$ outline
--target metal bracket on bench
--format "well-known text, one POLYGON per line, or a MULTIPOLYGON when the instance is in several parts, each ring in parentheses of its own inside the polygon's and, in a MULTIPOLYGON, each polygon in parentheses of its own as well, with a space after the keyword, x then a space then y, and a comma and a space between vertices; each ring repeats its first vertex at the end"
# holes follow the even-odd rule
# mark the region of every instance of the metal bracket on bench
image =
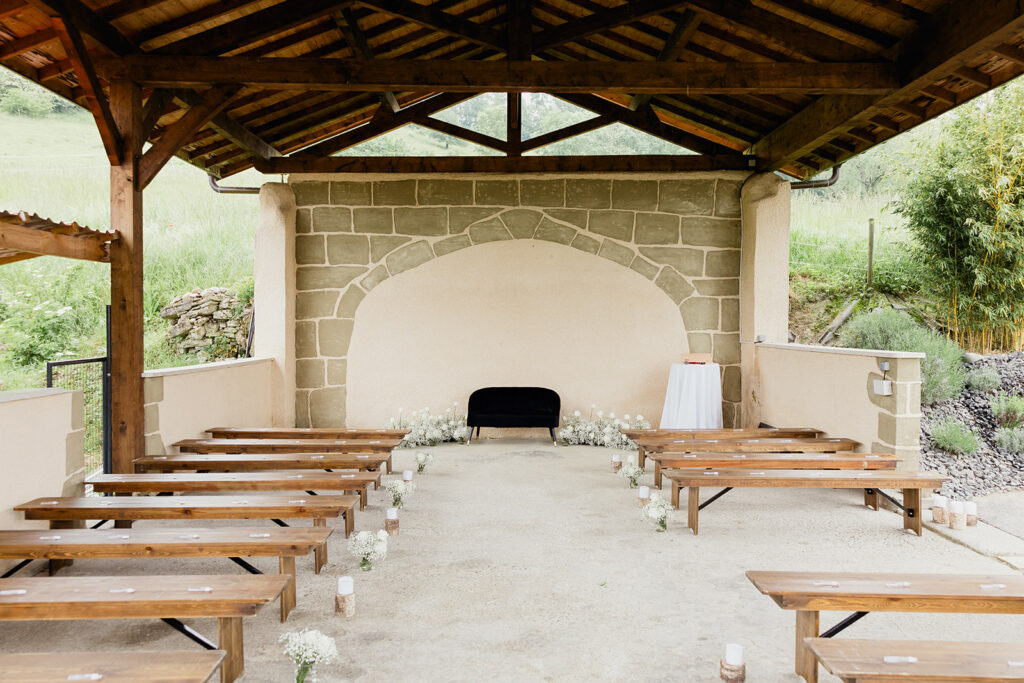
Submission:
MULTIPOLYGON (((874 489, 874 491, 887 500, 902 511, 906 509, 903 504, 900 503, 891 496, 887 494, 879 489, 874 489)), ((914 517, 913 510, 907 512, 909 517, 914 517)))
POLYGON ((315 492, 310 490, 306 490, 308 491, 304 491, 308 494, 314 496, 319 495, 315 492))
POLYGON ((283 521, 279 519, 274 519, 270 520, 272 521, 279 526, 284 527, 288 527, 289 525, 283 521))
POLYGON ((90 529, 97 529, 103 525, 110 520, 100 520, 90 527, 90 529))
POLYGON ((199 633, 176 618, 161 618, 162 621, 184 635, 208 650, 214 650, 218 649, 217 645, 213 643, 199 633))
POLYGON ((1 576, 0 578, 8 578, 16 573, 32 562, 32 559, 25 559, 13 567, 1 576))
POLYGON ((853 613, 841 621, 831 628, 819 635, 820 638, 830 638, 838 634, 845 629, 868 614, 869 612, 863 611, 859 611, 853 613))
POLYGON ((714 495, 706 501, 698 505, 698 510, 701 510, 715 501, 733 489, 733 487, 726 487, 714 495))
POLYGON ((228 559, 237 564, 243 568, 248 572, 252 574, 262 574, 263 572, 246 561, 238 557, 229 557, 228 559))

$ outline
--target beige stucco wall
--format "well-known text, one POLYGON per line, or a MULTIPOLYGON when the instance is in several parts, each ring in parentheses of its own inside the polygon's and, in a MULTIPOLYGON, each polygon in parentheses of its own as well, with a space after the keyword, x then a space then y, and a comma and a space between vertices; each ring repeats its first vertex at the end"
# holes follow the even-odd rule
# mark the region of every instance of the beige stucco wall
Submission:
MULTIPOLYGON (((747 173, 717 173, 554 176, 380 176, 297 176, 290 179, 296 202, 296 300, 295 304, 296 422, 300 425, 354 424, 347 415, 350 367, 364 362, 350 356, 350 344, 360 319, 357 311, 378 286, 438 258, 440 269, 450 254, 497 242, 519 240, 563 245, 561 253, 600 259, 646 281, 647 290, 666 299, 686 336, 664 342, 672 348, 711 353, 723 366, 725 423, 733 424, 740 400, 739 298, 740 190, 747 173)), ((585 290, 568 298, 553 290, 539 315, 552 319, 580 303, 585 290)), ((406 400, 382 383, 375 404, 404 405, 406 400)), ((398 320, 425 302, 405 300, 391 313, 398 320)), ((580 359, 592 369, 589 375, 601 375, 605 354, 580 359)), ((478 325, 487 326, 499 311, 478 311, 478 325)), ((629 390, 606 384, 602 396, 629 390)), ((458 357, 446 360, 450 373, 458 373, 458 357)), ((509 296, 528 297, 528 291, 520 288, 509 296)), ((526 298, 515 305, 527 308, 526 298)))
POLYGON ((744 410, 753 425, 762 422, 775 426, 803 426, 821 428, 828 436, 852 438, 862 443, 861 451, 901 455, 904 469, 916 469, 919 458, 920 405, 920 360, 924 354, 824 347, 807 344, 750 344, 758 388, 744 410), (888 396, 875 395, 873 379, 882 379, 881 361, 889 362, 890 368, 884 377, 893 381, 893 394, 888 396))
POLYGON ((559 392, 564 411, 588 410, 593 402, 607 412, 642 414, 658 423, 670 364, 687 350, 686 334, 676 304, 638 273, 564 245, 535 240, 497 242, 455 252, 389 279, 369 293, 357 311, 349 352, 347 380, 347 420, 354 425, 381 425, 402 406, 408 410, 428 406, 438 412, 456 401, 464 408, 469 394, 478 387, 511 385, 544 386, 559 392))
MULTIPOLYGON (((82 482, 85 474, 84 453, 84 405, 82 392, 56 389, 37 389, 21 391, 0 392, 0 473, 0 529, 45 528, 47 523, 25 521, 22 514, 12 511, 12 507, 37 497, 82 494, 82 482)), ((0 560, 0 573, 15 563, 0 560)))
POLYGON ((214 426, 271 426, 275 406, 274 389, 276 362, 272 359, 251 358, 194 366, 148 371, 144 373, 146 438, 146 454, 161 454, 179 439, 206 437, 205 430, 214 426))

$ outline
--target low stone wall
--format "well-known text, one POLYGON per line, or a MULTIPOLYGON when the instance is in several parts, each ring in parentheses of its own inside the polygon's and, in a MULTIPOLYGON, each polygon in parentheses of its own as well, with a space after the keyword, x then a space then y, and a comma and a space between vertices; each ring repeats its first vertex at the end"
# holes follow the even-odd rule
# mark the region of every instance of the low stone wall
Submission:
POLYGON ((160 312, 161 317, 171 321, 171 326, 167 333, 168 340, 175 345, 179 353, 202 353, 216 357, 233 357, 246 348, 247 337, 252 316, 252 305, 243 305, 235 293, 220 287, 212 287, 202 290, 197 289, 176 298, 160 312))

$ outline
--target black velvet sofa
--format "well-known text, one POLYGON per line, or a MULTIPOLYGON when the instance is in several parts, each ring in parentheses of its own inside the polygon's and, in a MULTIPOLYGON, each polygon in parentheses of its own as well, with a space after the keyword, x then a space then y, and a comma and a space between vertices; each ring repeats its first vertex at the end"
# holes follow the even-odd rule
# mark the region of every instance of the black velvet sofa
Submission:
POLYGON ((560 416, 560 397, 556 392, 550 389, 536 387, 489 387, 476 390, 471 395, 468 402, 467 425, 470 429, 470 440, 474 426, 478 437, 481 427, 516 428, 520 427, 533 428, 547 428, 554 442, 560 416))

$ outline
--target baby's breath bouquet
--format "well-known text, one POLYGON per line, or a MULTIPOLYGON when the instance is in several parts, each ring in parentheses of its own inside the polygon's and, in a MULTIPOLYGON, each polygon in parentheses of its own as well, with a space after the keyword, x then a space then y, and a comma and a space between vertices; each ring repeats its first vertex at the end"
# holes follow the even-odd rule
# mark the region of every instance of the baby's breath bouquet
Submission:
POLYGON ((442 415, 432 415, 427 407, 413 412, 408 418, 400 407, 398 417, 389 419, 388 429, 408 429, 409 433, 402 440, 400 447, 435 446, 441 443, 450 442, 464 443, 471 432, 466 425, 466 416, 458 413, 457 404, 453 403, 442 415))
POLYGON ((429 453, 420 451, 416 455, 417 473, 423 473, 427 466, 433 463, 434 459, 433 455, 429 453))
POLYGON ((404 506, 404 501, 407 496, 411 495, 415 488, 414 483, 396 479, 388 481, 385 485, 385 489, 388 494, 392 496, 392 507, 401 508, 404 506))
POLYGON ((562 428, 558 431, 558 440, 564 445, 583 445, 602 446, 622 450, 636 450, 638 445, 622 433, 621 429, 649 429, 652 425, 641 415, 632 416, 626 413, 621 420, 613 413, 605 414, 594 405, 588 416, 584 417, 579 409, 571 415, 563 416, 562 428))
POLYGON ((285 644, 284 653, 295 663, 296 669, 295 683, 303 683, 319 663, 329 663, 338 657, 338 653, 335 641, 330 637, 317 630, 310 630, 306 629, 301 631, 286 633, 279 638, 285 644))
POLYGON ((385 559, 387 552, 388 536, 385 530, 379 530, 375 533, 368 531, 361 531, 351 536, 349 540, 349 549, 352 555, 360 559, 360 568, 365 571, 371 571, 373 563, 385 559))
POLYGON ((644 519, 649 521, 655 524, 656 530, 660 532, 666 531, 669 512, 671 507, 668 502, 664 500, 660 494, 656 492, 652 492, 649 502, 642 509, 644 519))

